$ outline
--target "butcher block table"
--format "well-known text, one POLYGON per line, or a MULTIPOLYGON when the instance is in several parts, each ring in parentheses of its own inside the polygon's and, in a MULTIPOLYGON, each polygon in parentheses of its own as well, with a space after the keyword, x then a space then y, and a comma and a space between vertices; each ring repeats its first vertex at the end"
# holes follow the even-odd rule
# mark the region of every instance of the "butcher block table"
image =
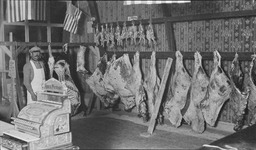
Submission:
POLYGON ((224 148, 222 149, 233 150, 255 150, 256 148, 256 123, 255 125, 248 127, 242 130, 232 134, 220 139, 215 141, 200 148, 199 150, 214 150, 224 148), (211 146, 213 147, 210 147, 211 146))

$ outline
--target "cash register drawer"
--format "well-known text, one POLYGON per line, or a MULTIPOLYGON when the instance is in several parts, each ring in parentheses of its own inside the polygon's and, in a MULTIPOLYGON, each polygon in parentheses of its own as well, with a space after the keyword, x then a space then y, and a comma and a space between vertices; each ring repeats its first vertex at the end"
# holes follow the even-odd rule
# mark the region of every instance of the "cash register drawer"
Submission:
POLYGON ((0 142, 1 140, 1 150, 28 150, 28 143, 18 139, 11 137, 7 135, 4 135, 0 137, 1 138, 0 142))

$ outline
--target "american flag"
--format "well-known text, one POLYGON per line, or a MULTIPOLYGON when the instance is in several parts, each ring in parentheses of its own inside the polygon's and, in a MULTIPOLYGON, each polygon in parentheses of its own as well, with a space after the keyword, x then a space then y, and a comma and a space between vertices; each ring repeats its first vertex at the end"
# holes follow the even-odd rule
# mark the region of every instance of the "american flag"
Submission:
POLYGON ((46 20, 46 0, 7 0, 7 10, 6 8, 7 14, 7 22, 13 22, 24 21, 26 18, 27 16, 27 20, 46 20), (26 15, 26 11, 27 9, 27 13, 26 15))
POLYGON ((78 22, 81 16, 82 12, 83 11, 79 10, 80 9, 71 4, 69 4, 67 9, 65 19, 63 25, 64 23, 64 30, 65 30, 72 33, 76 34, 77 32, 78 26, 78 22))
POLYGON ((166 0, 160 1, 156 0, 154 1, 146 0, 142 1, 138 1, 134 0, 136 1, 124 1, 124 5, 128 5, 139 4, 164 4, 179 3, 188 3, 192 1, 190 0, 166 0))

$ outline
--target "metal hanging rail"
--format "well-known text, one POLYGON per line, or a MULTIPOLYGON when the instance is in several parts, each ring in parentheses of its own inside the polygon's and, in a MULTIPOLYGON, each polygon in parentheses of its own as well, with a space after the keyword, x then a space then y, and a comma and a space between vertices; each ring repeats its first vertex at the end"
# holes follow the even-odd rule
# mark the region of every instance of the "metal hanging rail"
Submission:
MULTIPOLYGON (((242 61, 251 61, 251 55, 256 54, 253 52, 219 52, 223 61, 231 61, 233 60, 236 53, 239 55, 239 60, 242 61)), ((156 58, 159 59, 167 59, 168 57, 175 58, 175 51, 169 51, 165 52, 156 52, 156 58)), ((119 52, 107 51, 107 54, 110 59, 113 54, 116 54, 117 57, 121 57, 124 53, 126 53, 130 55, 128 56, 132 58, 136 51, 125 51, 119 52)), ((203 60, 213 60, 213 52, 200 52, 201 55, 203 60)), ((185 52, 181 51, 182 54, 184 59, 187 59, 194 60, 194 53, 196 52, 185 52)), ((151 57, 151 51, 147 52, 140 52, 140 58, 146 59, 150 59, 151 57)))

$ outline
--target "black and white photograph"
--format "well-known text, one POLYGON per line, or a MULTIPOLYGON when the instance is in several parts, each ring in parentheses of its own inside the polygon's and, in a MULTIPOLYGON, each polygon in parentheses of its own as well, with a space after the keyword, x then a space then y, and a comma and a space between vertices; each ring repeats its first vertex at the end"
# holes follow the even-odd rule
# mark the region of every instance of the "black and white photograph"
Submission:
POLYGON ((0 150, 46 150, 121 149, 213 150, 256 150, 256 0, 175 0, 135 1, 117 0, 113 1, 81 0, 0 0, 0 150))

